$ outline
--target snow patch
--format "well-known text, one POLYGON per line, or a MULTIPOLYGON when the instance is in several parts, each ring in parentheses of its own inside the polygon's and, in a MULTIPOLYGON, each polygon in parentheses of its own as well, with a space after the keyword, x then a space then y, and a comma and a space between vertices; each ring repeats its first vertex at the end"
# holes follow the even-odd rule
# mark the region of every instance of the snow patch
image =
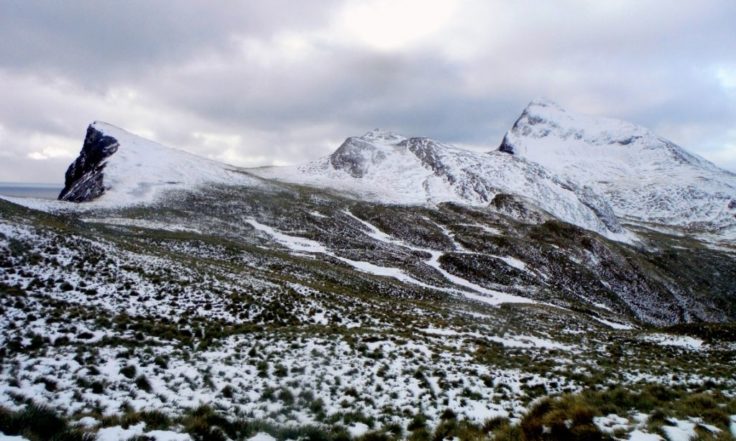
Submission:
POLYGON ((96 441, 125 441, 133 437, 143 435, 143 432, 145 425, 144 421, 136 425, 132 425, 125 429, 121 426, 115 426, 103 428, 98 431, 96 441))
MULTIPOLYGON (((590 317, 597 321, 608 326, 613 329, 618 330, 630 330, 635 329, 633 325, 615 322, 611 321, 598 317, 590 317)), ((597 303, 596 306, 605 308, 611 310, 604 305, 599 306, 597 303)))
POLYGON ((669 419, 668 422, 674 425, 666 425, 662 426, 662 429, 669 441, 689 441, 697 435, 695 430, 696 424, 690 421, 674 419, 669 419))
POLYGON ((420 329, 420 331, 429 334, 433 335, 448 336, 455 336, 460 335, 460 333, 456 331, 449 329, 429 327, 427 328, 420 329))
POLYGON ((610 434, 617 430, 622 429, 627 429, 630 423, 628 419, 621 417, 615 414, 611 414, 604 416, 594 417, 593 422, 602 432, 610 434))
POLYGON ((366 424, 358 422, 348 427, 348 432, 350 433, 351 437, 355 438, 359 437, 363 435, 369 431, 369 427, 366 424))
POLYGON ((327 253, 327 249, 320 243, 306 238, 284 234, 269 226, 261 223, 252 218, 245 221, 256 229, 256 230, 264 232, 273 238, 277 242, 283 246, 293 251, 315 253, 327 253))
POLYGON ((501 344, 506 347, 517 348, 536 348, 552 350, 572 351, 574 347, 550 340, 534 336, 518 335, 505 335, 503 336, 486 336, 487 339, 501 344))
POLYGON ((6 435, 1 432, 0 433, 0 441, 30 441, 26 438, 21 436, 14 436, 6 435))
POLYGON ((662 437, 656 434, 647 433, 637 429, 633 431, 629 434, 629 441, 664 441, 662 437))
POLYGON ((260 432, 255 435, 247 440, 248 441, 276 441, 276 438, 264 432, 260 432))
POLYGON ((689 350, 698 350, 703 349, 704 341, 700 339, 688 336, 682 336, 667 334, 651 334, 640 337, 642 340, 664 346, 670 346, 677 347, 689 350))

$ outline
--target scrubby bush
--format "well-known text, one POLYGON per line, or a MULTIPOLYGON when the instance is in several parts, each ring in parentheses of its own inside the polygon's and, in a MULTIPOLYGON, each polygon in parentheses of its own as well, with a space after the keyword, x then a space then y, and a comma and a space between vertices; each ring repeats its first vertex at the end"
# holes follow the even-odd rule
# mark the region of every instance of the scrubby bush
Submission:
POLYGON ((137 372, 137 369, 135 365, 130 364, 120 369, 120 373, 127 378, 131 379, 134 378, 137 372))

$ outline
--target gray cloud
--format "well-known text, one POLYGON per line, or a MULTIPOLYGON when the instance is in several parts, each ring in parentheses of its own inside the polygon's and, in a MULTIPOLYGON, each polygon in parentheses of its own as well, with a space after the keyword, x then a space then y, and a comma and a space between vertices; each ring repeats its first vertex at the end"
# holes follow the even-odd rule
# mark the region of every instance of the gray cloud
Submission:
MULTIPOLYGON (((0 80, 4 89, 0 106, 0 180, 61 181, 64 166, 78 150, 86 124, 99 118, 162 142, 210 157, 248 166, 305 161, 331 152, 343 138, 381 127, 485 150, 496 145, 529 100, 544 95, 575 111, 618 117, 642 124, 729 169, 736 170, 736 37, 732 30, 736 6, 731 0, 709 0, 677 5, 659 0, 592 2, 569 0, 553 3, 458 0, 455 9, 436 18, 411 9, 397 22, 381 15, 347 23, 343 12, 359 3, 351 0, 311 2, 245 2, 214 6, 198 1, 159 2, 75 0, 59 4, 0 0, 0 80)), ((402 0, 396 0, 389 10, 401 11, 402 0)))

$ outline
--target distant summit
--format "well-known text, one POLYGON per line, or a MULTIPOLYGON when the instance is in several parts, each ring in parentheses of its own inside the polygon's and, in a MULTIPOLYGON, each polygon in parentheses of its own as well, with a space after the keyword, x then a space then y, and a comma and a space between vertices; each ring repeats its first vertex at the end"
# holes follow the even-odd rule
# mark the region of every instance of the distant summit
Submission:
POLYGON ((713 231, 732 229, 736 226, 736 175, 720 168, 644 128, 628 122, 612 119, 575 114, 548 100, 535 100, 530 103, 504 137, 498 151, 530 160, 565 178, 594 189, 598 193, 605 195, 619 217, 640 221, 660 223, 713 231))

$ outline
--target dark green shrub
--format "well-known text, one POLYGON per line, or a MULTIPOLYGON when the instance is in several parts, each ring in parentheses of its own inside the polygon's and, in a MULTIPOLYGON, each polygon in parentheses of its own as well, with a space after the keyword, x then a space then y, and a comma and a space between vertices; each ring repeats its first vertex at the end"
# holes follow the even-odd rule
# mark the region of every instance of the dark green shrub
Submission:
POLYGON ((120 369, 120 373, 127 378, 131 379, 134 378, 137 372, 137 369, 135 365, 130 364, 120 369))
POLYGON ((148 380, 144 375, 141 375, 136 378, 135 383, 138 388, 144 391, 149 393, 152 391, 152 387, 149 381, 148 380))

